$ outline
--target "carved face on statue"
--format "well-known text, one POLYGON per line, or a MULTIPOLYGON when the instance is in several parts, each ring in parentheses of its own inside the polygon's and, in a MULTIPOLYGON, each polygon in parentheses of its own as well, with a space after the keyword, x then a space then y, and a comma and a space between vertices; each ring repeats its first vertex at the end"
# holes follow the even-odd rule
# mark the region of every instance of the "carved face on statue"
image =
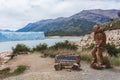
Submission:
POLYGON ((100 31, 100 24, 99 26, 98 24, 93 27, 93 32, 97 33, 98 32, 100 31))

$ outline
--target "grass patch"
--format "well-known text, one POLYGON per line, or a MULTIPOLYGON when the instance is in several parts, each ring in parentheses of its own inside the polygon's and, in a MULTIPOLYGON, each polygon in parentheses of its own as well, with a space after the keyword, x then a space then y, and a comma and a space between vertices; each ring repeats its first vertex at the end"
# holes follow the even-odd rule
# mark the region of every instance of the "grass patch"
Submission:
MULTIPOLYGON (((112 57, 110 55, 104 55, 104 62, 107 66, 110 66, 110 67, 113 66, 114 67, 114 66, 118 66, 118 67, 120 66, 120 56, 117 57, 113 57, 113 56, 112 57), (112 65, 110 66, 110 65, 112 65)), ((92 56, 91 53, 89 51, 85 51, 80 53, 81 59, 83 61, 87 62, 87 63, 90 63, 92 61, 92 56)), ((98 60, 99 60, 99 59, 98 60)))
POLYGON ((24 72, 27 68, 27 66, 20 65, 22 66, 18 66, 17 69, 16 69, 12 72, 10 72, 10 68, 9 67, 4 69, 0 70, 0 78, 3 79, 9 77, 18 75, 24 73, 24 72))
POLYGON ((74 54, 72 53, 78 54, 78 52, 74 50, 62 49, 54 50, 56 49, 46 49, 48 50, 44 50, 41 54, 43 54, 44 57, 49 57, 54 58, 56 55, 61 54, 74 54))
POLYGON ((89 54, 83 52, 83 53, 80 54, 81 58, 81 60, 86 62, 89 63, 92 61, 92 56, 89 54))
MULTIPOLYGON (((120 53, 120 48, 116 48, 116 46, 112 44, 107 43, 104 47, 103 52, 106 51, 107 51, 108 54, 112 57, 118 57, 118 56, 120 53)), ((93 49, 94 48, 94 44, 89 45, 91 46, 84 47, 83 46, 82 51, 89 51, 93 49)))
POLYGON ((10 76, 10 72, 9 74, 10 70, 10 68, 5 68, 1 70, 0 71, 0 78, 4 78, 10 76))
POLYGON ((111 65, 114 66, 120 66, 120 57, 116 58, 117 57, 111 57, 110 60, 111 65))
POLYGON ((13 73, 12 71, 12 75, 18 75, 23 73, 27 68, 26 66, 18 66, 16 70, 15 69, 13 73))

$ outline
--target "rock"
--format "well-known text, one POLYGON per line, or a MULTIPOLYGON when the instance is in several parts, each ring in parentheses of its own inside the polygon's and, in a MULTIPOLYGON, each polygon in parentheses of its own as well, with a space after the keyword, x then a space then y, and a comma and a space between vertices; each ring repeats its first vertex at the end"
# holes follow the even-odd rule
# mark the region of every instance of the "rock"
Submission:
POLYGON ((12 53, 10 52, 2 52, 4 53, 0 53, 0 65, 2 65, 9 61, 11 58, 12 53))

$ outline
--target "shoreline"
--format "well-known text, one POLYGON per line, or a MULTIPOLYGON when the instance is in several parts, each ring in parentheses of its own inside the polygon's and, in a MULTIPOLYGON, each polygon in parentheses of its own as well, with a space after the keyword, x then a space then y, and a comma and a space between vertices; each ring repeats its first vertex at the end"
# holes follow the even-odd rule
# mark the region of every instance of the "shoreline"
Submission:
POLYGON ((18 44, 24 44, 29 47, 31 48, 39 44, 39 43, 43 44, 41 43, 45 43, 49 46, 56 44, 54 43, 65 41, 65 40, 77 42, 78 41, 80 41, 81 37, 82 36, 73 36, 75 37, 67 36, 49 36, 51 37, 47 37, 43 40, 35 40, 21 41, 11 41, 5 42, 1 42, 0 46, 4 46, 0 48, 0 53, 5 52, 11 52, 12 51, 12 47, 14 47, 18 44))
POLYGON ((80 38, 84 36, 46 36, 46 40, 48 38, 56 39, 61 38, 80 38))

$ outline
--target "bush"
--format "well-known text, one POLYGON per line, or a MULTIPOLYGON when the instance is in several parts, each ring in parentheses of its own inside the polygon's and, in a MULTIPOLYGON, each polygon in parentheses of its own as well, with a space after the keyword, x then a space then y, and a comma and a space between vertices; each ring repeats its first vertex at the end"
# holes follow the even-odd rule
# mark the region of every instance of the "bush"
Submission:
POLYGON ((0 78, 2 78, 6 77, 10 75, 9 72, 10 72, 10 68, 5 68, 1 70, 0 71, 0 78))
POLYGON ((9 67, 2 70, 0 70, 0 79, 3 78, 10 77, 11 76, 15 76, 20 74, 24 72, 27 68, 27 66, 26 66, 20 65, 22 66, 18 66, 16 70, 13 71, 15 72, 10 72, 11 69, 9 67))
POLYGON ((66 49, 73 50, 77 50, 78 49, 77 46, 78 45, 70 44, 69 41, 66 40, 65 42, 61 42, 57 43, 54 45, 49 48, 51 48, 56 50, 61 49, 66 49))
POLYGON ((33 51, 42 51, 47 49, 47 47, 48 49, 47 44, 41 44, 37 45, 37 46, 33 48, 33 51))
POLYGON ((5 74, 9 73, 10 69, 11 68, 6 68, 2 70, 0 70, 0 76, 1 74, 5 74))
POLYGON ((120 52, 120 48, 116 48, 115 45, 111 44, 110 45, 109 43, 105 45, 105 48, 110 56, 112 56, 117 57, 120 52))
POLYGON ((24 72, 27 68, 26 66, 18 66, 18 68, 11 74, 14 75, 18 75, 24 72))
POLYGON ((30 52, 30 47, 29 49, 26 45, 22 44, 17 44, 15 48, 12 48, 13 52, 14 55, 23 54, 28 54, 26 53, 30 52))

